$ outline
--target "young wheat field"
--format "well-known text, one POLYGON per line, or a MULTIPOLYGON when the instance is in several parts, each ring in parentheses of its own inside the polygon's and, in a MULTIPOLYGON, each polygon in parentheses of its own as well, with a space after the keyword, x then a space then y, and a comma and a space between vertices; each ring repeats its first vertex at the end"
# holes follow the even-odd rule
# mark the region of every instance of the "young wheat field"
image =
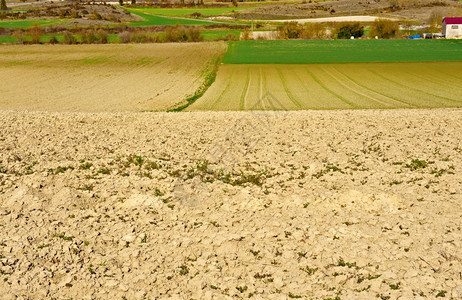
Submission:
POLYGON ((446 62, 444 63, 393 63, 381 64, 377 63, 357 64, 273 65, 224 65, 220 68, 216 81, 203 97, 190 106, 189 110, 272 110, 341 109, 370 109, 462 107, 462 62, 446 62))

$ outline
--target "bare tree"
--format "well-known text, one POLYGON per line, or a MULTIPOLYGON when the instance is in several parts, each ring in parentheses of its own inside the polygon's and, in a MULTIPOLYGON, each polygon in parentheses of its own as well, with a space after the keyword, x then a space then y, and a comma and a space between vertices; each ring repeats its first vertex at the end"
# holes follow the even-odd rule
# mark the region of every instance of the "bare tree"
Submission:
POLYGON ((8 10, 7 3, 6 5, 6 0, 1 0, 0 9, 1 10, 8 10))

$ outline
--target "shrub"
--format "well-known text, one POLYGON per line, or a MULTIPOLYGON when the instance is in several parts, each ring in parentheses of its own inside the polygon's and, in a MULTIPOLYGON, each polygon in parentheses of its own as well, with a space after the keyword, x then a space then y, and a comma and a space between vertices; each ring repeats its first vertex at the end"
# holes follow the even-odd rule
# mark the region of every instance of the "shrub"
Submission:
POLYGON ((202 35, 201 30, 198 28, 190 28, 187 30, 187 34, 190 41, 194 42, 198 42, 203 40, 204 38, 202 35))
POLYGON ((87 29, 89 30, 84 30, 79 34, 80 38, 80 42, 86 44, 90 44, 95 43, 98 39, 97 35, 96 34, 93 29, 87 29))
POLYGON ((48 42, 50 44, 57 44, 60 42, 56 39, 58 38, 54 35, 52 36, 51 37, 48 42))
POLYGON ((118 35, 119 39, 122 43, 129 43, 130 41, 130 33, 128 31, 124 31, 122 32, 118 35))
POLYGON ((337 25, 334 29, 334 36, 339 39, 348 39, 352 37, 352 36, 356 38, 363 36, 364 32, 364 27, 359 24, 361 23, 357 22, 342 22, 337 25))
POLYGON ((237 39, 236 35, 232 33, 228 33, 225 38, 226 41, 232 41, 237 40, 237 39))
POLYGON ((286 23, 278 28, 278 37, 281 39, 296 39, 301 38, 304 30, 303 26, 297 22, 294 21, 286 23))
POLYGON ((40 39, 42 38, 45 33, 45 30, 40 26, 36 24, 35 24, 27 30, 27 32, 31 39, 31 43, 36 44, 40 43, 40 39))
POLYGON ((24 44, 24 33, 20 30, 16 31, 15 31, 12 36, 13 36, 16 42, 16 44, 24 44))
POLYGON ((129 34, 130 42, 135 43, 145 43, 150 41, 151 40, 148 34, 144 32, 134 32, 129 34))
POLYGON ((94 9, 91 19, 97 20, 101 20, 103 19, 101 15, 95 10, 94 9))
POLYGON ((242 32, 241 39, 242 40, 250 40, 251 38, 251 33, 249 29, 247 28, 242 32))
POLYGON ((107 44, 108 42, 108 34, 105 30, 101 29, 100 28, 97 32, 97 37, 99 42, 103 44, 107 44))
POLYGON ((377 36, 377 37, 386 39, 393 38, 397 37, 400 31, 399 30, 399 26, 396 22, 386 19, 376 19, 372 25, 372 26, 371 30, 369 34, 369 37, 373 37, 377 36))
POLYGON ((177 25, 170 27, 167 28, 165 32, 165 40, 168 42, 180 42, 187 41, 188 39, 188 35, 184 27, 177 24, 177 25))
POLYGON ((320 23, 307 23, 304 28, 304 29, 302 33, 302 38, 307 39, 322 39, 326 38, 326 29, 324 25, 320 23))
POLYGON ((444 12, 440 9, 433 9, 430 14, 428 22, 429 26, 428 31, 433 32, 440 32, 442 29, 442 21, 444 17, 444 12))
POLYGON ((78 12, 79 11, 73 10, 72 9, 70 16, 72 18, 81 18, 81 17, 78 12))
POLYGON ((61 41, 65 44, 76 44, 77 42, 76 38, 75 37, 72 32, 66 31, 64 32, 63 33, 63 41, 61 41))

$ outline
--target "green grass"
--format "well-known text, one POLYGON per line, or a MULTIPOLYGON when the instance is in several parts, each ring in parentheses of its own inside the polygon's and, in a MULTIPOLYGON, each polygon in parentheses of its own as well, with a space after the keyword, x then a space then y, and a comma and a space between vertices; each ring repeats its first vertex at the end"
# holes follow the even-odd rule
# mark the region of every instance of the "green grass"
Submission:
POLYGON ((202 33, 204 37, 205 40, 214 40, 225 39, 228 34, 232 34, 236 36, 237 40, 239 38, 241 31, 239 30, 215 30, 211 31, 202 31, 202 33))
POLYGON ((222 63, 235 64, 297 64, 330 63, 354 63, 377 62, 430 62, 453 61, 462 61, 462 41, 458 40, 324 40, 320 41, 300 40, 284 40, 280 41, 249 41, 231 42, 222 63))
POLYGON ((0 27, 5 28, 28 28, 36 24, 43 27, 47 26, 51 24, 55 24, 67 21, 65 20, 58 19, 54 19, 52 20, 16 20, 0 21, 0 27))
POLYGON ((149 14, 153 15, 176 16, 180 16, 185 17, 189 16, 194 13, 198 12, 205 16, 215 16, 229 14, 234 11, 248 9, 255 7, 213 7, 211 8, 131 8, 130 11, 135 12, 149 14))
POLYGON ((133 22, 128 25, 133 26, 142 26, 165 25, 174 25, 178 24, 183 25, 207 25, 217 23, 217 22, 203 20, 197 19, 188 19, 168 17, 146 13, 144 13, 145 9, 125 9, 145 19, 138 22, 133 22))
MULTIPOLYGON (((0 44, 15 44, 18 40, 13 36, 0 36, 0 44)), ((108 37, 108 43, 120 43, 119 39, 118 34, 109 34, 108 37)), ((40 43, 48 43, 53 35, 45 35, 40 38, 40 43)), ((56 35, 57 42, 62 42, 63 40, 63 35, 56 35)), ((30 36, 25 36, 24 41, 28 42, 32 41, 31 40, 30 36)), ((74 35, 78 42, 80 39, 78 35, 74 35)))

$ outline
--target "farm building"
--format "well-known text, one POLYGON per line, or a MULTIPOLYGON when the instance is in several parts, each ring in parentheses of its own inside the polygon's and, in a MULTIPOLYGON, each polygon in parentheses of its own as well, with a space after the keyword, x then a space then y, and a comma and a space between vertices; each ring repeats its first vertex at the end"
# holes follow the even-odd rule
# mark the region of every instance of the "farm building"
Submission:
POLYGON ((447 38, 462 38, 462 17, 445 17, 443 21, 443 35, 447 38))

